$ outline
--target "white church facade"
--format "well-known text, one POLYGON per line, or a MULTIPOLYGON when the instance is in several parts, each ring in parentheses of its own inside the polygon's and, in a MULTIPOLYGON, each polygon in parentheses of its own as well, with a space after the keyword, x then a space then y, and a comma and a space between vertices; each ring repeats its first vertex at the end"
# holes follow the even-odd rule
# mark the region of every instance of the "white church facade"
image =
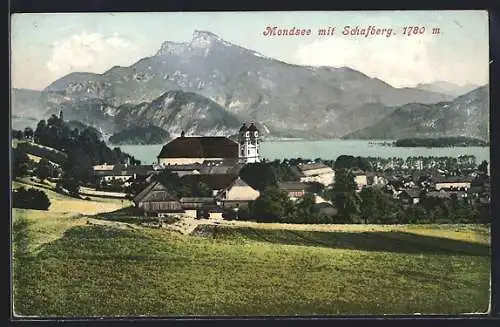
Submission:
POLYGON ((260 162, 260 138, 259 131, 253 122, 248 126, 245 124, 240 128, 238 137, 239 151, 239 156, 238 158, 240 163, 256 163, 260 162))

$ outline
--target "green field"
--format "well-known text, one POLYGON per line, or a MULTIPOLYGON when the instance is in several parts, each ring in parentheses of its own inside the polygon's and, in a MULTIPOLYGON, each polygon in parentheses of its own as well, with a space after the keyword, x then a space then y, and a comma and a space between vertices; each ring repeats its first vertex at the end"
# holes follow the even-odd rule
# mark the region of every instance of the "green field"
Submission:
POLYGON ((475 225, 415 225, 411 226, 313 225, 264 224, 241 222, 222 222, 218 225, 202 225, 191 235, 181 235, 162 229, 151 229, 102 219, 103 214, 129 204, 110 199, 87 201, 70 198, 45 189, 53 204, 48 211, 13 209, 13 259, 14 312, 20 316, 84 316, 249 315, 380 314, 428 313, 453 314, 488 311, 489 298, 490 252, 488 227, 475 225))

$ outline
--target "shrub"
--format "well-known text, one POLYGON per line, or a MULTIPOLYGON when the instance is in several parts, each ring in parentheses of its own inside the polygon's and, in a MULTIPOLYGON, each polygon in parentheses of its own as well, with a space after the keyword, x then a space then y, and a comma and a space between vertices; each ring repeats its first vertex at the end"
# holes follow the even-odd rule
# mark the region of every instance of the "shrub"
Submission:
POLYGON ((17 189, 12 192, 13 207, 17 208, 30 209, 44 210, 48 210, 51 204, 49 199, 45 192, 32 188, 27 190, 23 187, 17 189))

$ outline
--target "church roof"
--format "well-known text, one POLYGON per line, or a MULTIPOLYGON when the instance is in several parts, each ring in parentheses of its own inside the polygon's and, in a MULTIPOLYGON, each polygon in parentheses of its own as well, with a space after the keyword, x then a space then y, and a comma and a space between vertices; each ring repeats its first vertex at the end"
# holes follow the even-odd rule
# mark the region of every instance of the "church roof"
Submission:
POLYGON ((164 146, 157 158, 238 158, 238 144, 235 142, 225 137, 178 137, 164 146))
POLYGON ((248 126, 248 131, 258 131, 258 130, 254 123, 251 123, 249 127, 248 126))

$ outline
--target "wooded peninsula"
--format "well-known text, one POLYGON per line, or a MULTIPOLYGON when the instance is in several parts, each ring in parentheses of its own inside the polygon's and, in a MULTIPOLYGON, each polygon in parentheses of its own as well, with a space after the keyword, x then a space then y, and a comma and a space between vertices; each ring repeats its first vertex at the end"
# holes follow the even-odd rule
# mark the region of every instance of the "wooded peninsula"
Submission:
POLYGON ((407 138, 398 140, 394 142, 394 146, 399 147, 462 147, 475 146, 484 147, 489 146, 489 142, 479 139, 472 138, 468 137, 460 137, 449 137, 427 138, 407 138))

